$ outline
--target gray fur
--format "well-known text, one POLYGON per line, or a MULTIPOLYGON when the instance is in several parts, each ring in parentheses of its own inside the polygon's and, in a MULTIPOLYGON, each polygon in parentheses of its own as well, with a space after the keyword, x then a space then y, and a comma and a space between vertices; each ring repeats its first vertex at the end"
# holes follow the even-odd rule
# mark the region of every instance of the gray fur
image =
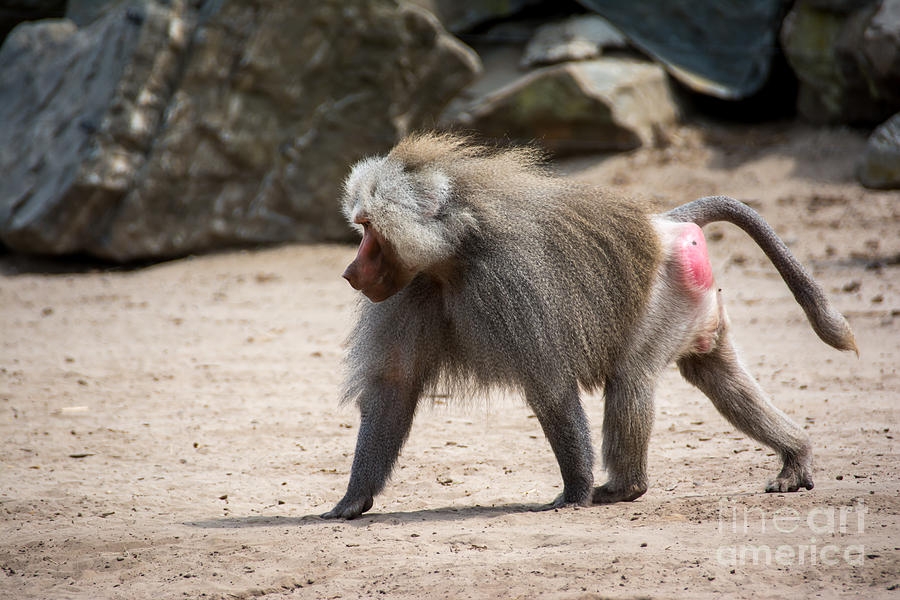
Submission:
MULTIPOLYGON (((728 341, 726 312, 714 290, 699 295, 686 289, 673 243, 689 210, 654 218, 642 205, 547 174, 529 149, 492 151, 446 134, 408 137, 386 156, 363 161, 353 169, 345 187, 344 211, 351 222, 363 223, 378 233, 389 251, 412 276, 408 284, 380 302, 361 301, 357 323, 349 338, 343 398, 360 406, 361 423, 347 494, 325 517, 352 518, 368 510, 387 480, 410 429, 419 400, 426 392, 449 387, 457 395, 471 395, 496 386, 520 391, 538 418, 558 461, 565 489, 550 507, 633 500, 647 491, 647 451, 653 420, 653 388, 664 366, 676 360, 686 377, 711 397, 719 410, 741 430, 778 450, 784 459, 782 474, 769 488, 790 491, 813 485, 808 475, 810 455, 807 437, 767 400, 739 364, 728 341), (593 449, 578 389, 604 388, 603 458, 610 480, 600 487, 593 487, 593 449)), ((787 250, 774 246, 777 260, 787 250)))

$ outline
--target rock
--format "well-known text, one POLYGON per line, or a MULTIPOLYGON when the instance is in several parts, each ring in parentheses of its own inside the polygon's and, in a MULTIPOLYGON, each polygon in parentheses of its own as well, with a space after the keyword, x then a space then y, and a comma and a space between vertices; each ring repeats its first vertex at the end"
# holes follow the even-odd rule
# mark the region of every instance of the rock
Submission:
POLYGON ((627 48, 627 39, 603 18, 596 15, 579 15, 557 23, 553 23, 539 27, 525 48, 520 66, 526 68, 563 62, 590 59, 600 56, 604 48, 627 48))
POLYGON ((68 0, 65 4, 65 17, 73 22, 79 27, 83 27, 97 20, 127 2, 129 0, 68 0))
POLYGON ((603 58, 588 61, 568 63, 536 70, 501 88, 474 101, 456 115, 447 115, 447 126, 475 130, 487 137, 529 142, 535 140, 552 152, 559 154, 594 151, 628 150, 652 141, 655 129, 675 121, 678 110, 671 96, 664 70, 657 65, 628 59, 603 58))
POLYGON ((135 235, 143 240, 141 252, 161 256, 238 243, 350 239, 352 235, 337 208, 340 186, 350 164, 364 156, 386 150, 402 135, 429 122, 453 94, 470 80, 478 70, 477 56, 443 32, 432 15, 412 7, 399 11, 389 2, 356 1, 339 5, 325 3, 314 8, 288 1, 270 3, 266 11, 255 11, 241 2, 229 2, 198 32, 200 42, 188 64, 179 91, 170 106, 166 130, 160 135, 146 169, 144 182, 124 199, 102 250, 118 260, 140 257, 133 249, 135 235))
POLYGON ((0 45, 12 29, 21 22, 62 17, 66 7, 66 0, 8 0, 0 4, 0 45))
POLYGON ((481 0, 412 0, 413 3, 427 10, 438 17, 442 24, 452 33, 460 33, 468 31, 481 24, 498 20, 513 15, 530 6, 541 4, 545 0, 492 0, 488 2, 481 0))
POLYGON ((860 3, 861 8, 849 13, 832 12, 818 9, 808 2, 798 2, 784 20, 781 39, 788 61, 800 81, 797 110, 805 118, 816 123, 845 123, 859 125, 872 125, 882 122, 900 108, 900 0, 885 0, 881 3, 860 3))
POLYGON ((900 189, 900 113, 897 113, 876 129, 870 137, 858 171, 859 180, 866 187, 877 189, 900 189))
POLYGON ((693 90, 720 98, 732 100, 746 98, 761 90, 768 79, 777 47, 777 36, 782 14, 782 0, 672 0, 665 2, 623 2, 619 0, 578 0, 580 4, 600 14, 626 35, 630 42, 663 64, 672 76, 693 90))
POLYGON ((900 0, 883 0, 864 31, 859 49, 859 64, 866 66, 865 71, 877 89, 876 95, 886 98, 900 110, 900 0))
POLYGON ((23 41, 0 53, 0 170, 8 176, 0 180, 0 240, 14 250, 44 254, 85 253, 117 261, 178 256, 216 248, 253 243, 336 240, 352 237, 335 202, 349 164, 366 155, 384 151, 409 130, 431 124, 448 100, 476 75, 481 66, 475 53, 444 32, 434 17, 422 9, 385 0, 357 0, 309 5, 288 0, 263 0, 252 5, 236 0, 205 4, 209 13, 195 14, 178 2, 148 3, 114 11, 79 31, 64 25, 68 37, 53 46, 23 43, 38 34, 13 33, 23 41))
POLYGON ((177 75, 177 56, 186 49, 191 26, 177 10, 153 3, 111 13, 88 29, 79 30, 69 21, 42 21, 18 26, 0 50, 0 173, 0 240, 11 249, 42 254, 56 254, 91 251, 102 237, 120 199, 135 183, 135 176, 144 164, 177 75))

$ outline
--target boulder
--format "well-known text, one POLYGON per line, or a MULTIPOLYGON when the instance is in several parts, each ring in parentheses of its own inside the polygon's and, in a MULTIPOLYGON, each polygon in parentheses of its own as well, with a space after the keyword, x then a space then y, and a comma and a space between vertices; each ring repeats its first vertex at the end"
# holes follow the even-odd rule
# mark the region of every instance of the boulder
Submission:
POLYGON ((815 123, 844 123, 858 125, 874 125, 883 121, 900 108, 900 0, 885 0, 881 2, 861 2, 853 12, 824 10, 809 2, 798 2, 785 19, 780 38, 787 58, 799 81, 798 110, 803 117, 815 123))
POLYGON ((70 20, 29 22, 16 28, 0 50, 0 173, 0 239, 9 248, 32 253, 57 254, 93 251, 107 232, 120 200, 136 183, 135 176, 143 168, 178 74, 178 60, 188 44, 192 23, 180 10, 153 3, 110 13, 89 29, 78 30, 70 20))
POLYGON ((602 58, 581 62, 574 62, 538 69, 501 88, 475 100, 456 114, 446 116, 448 127, 476 130, 485 137, 524 142, 536 141, 555 154, 596 151, 616 151, 629 150, 653 141, 655 129, 674 122, 678 111, 670 92, 665 72, 659 65, 623 58, 602 58))
POLYGON ((129 1, 130 0, 67 0, 65 3, 65 17, 73 22, 79 27, 83 27, 103 17, 104 15, 129 1))
POLYGON ((900 0, 883 0, 868 24, 863 34, 859 49, 861 56, 859 61, 872 82, 877 88, 875 95, 885 98, 900 110, 900 0))
POLYGON ((520 64, 521 68, 527 68, 564 62, 596 58, 600 56, 604 48, 626 48, 628 43, 624 36, 603 18, 597 15, 578 15, 556 23, 552 23, 539 27, 526 46, 520 64))
POLYGON ((859 167, 858 176, 861 183, 866 187, 878 189, 900 189, 900 113, 897 113, 876 129, 869 138, 866 148, 859 167))
POLYGON ((384 151, 410 130, 430 124, 449 99, 479 72, 478 56, 444 31, 433 16, 421 9, 384 0, 351 0, 340 3, 296 3, 289 0, 262 0, 253 4, 225 0, 207 4, 199 15, 182 2, 151 2, 114 10, 79 31, 67 22, 36 25, 13 34, 18 40, 0 50, 0 170, 7 175, 0 182, 0 240, 12 249, 43 254, 86 253, 117 261, 178 256, 216 248, 255 243, 349 239, 352 235, 335 202, 349 164, 366 155, 384 151), (49 36, 55 44, 36 43, 49 36))
POLYGON ((783 0, 671 0, 664 2, 623 2, 619 0, 578 0, 580 4, 601 15, 626 35, 630 42, 664 65, 671 75, 693 90, 719 98, 731 100, 747 98, 760 91, 768 80, 774 57, 777 51, 777 35, 783 12, 783 0))

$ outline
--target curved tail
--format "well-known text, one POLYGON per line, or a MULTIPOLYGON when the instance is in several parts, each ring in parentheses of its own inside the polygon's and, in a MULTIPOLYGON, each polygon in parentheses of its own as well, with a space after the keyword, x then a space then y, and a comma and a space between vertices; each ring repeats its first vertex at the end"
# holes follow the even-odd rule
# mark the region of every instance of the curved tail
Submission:
POLYGON ((859 354, 853 334, 847 321, 830 303, 823 289, 796 259, 784 243, 758 213, 745 204, 727 196, 712 196, 702 198, 673 209, 663 215, 668 219, 679 222, 692 222, 701 227, 714 221, 726 221, 740 227, 758 244, 774 265, 804 311, 814 331, 824 342, 840 350, 851 350, 859 354))

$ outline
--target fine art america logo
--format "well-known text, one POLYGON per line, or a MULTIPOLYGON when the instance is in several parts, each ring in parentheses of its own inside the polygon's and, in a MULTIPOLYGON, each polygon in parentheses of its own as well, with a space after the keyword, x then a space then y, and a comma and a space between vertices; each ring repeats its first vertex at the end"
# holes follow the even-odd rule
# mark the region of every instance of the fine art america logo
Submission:
POLYGON ((747 535, 747 542, 718 546, 715 559, 723 566, 766 565, 814 565, 834 566, 842 563, 854 566, 862 566, 864 559, 864 548, 862 544, 847 544, 864 533, 867 508, 858 498, 855 505, 835 507, 817 507, 803 513, 791 507, 783 507, 768 513, 762 508, 729 504, 725 498, 718 503, 718 536, 747 535), (780 534, 799 538, 797 543, 768 544, 751 543, 756 535, 767 536, 770 540, 780 534))

